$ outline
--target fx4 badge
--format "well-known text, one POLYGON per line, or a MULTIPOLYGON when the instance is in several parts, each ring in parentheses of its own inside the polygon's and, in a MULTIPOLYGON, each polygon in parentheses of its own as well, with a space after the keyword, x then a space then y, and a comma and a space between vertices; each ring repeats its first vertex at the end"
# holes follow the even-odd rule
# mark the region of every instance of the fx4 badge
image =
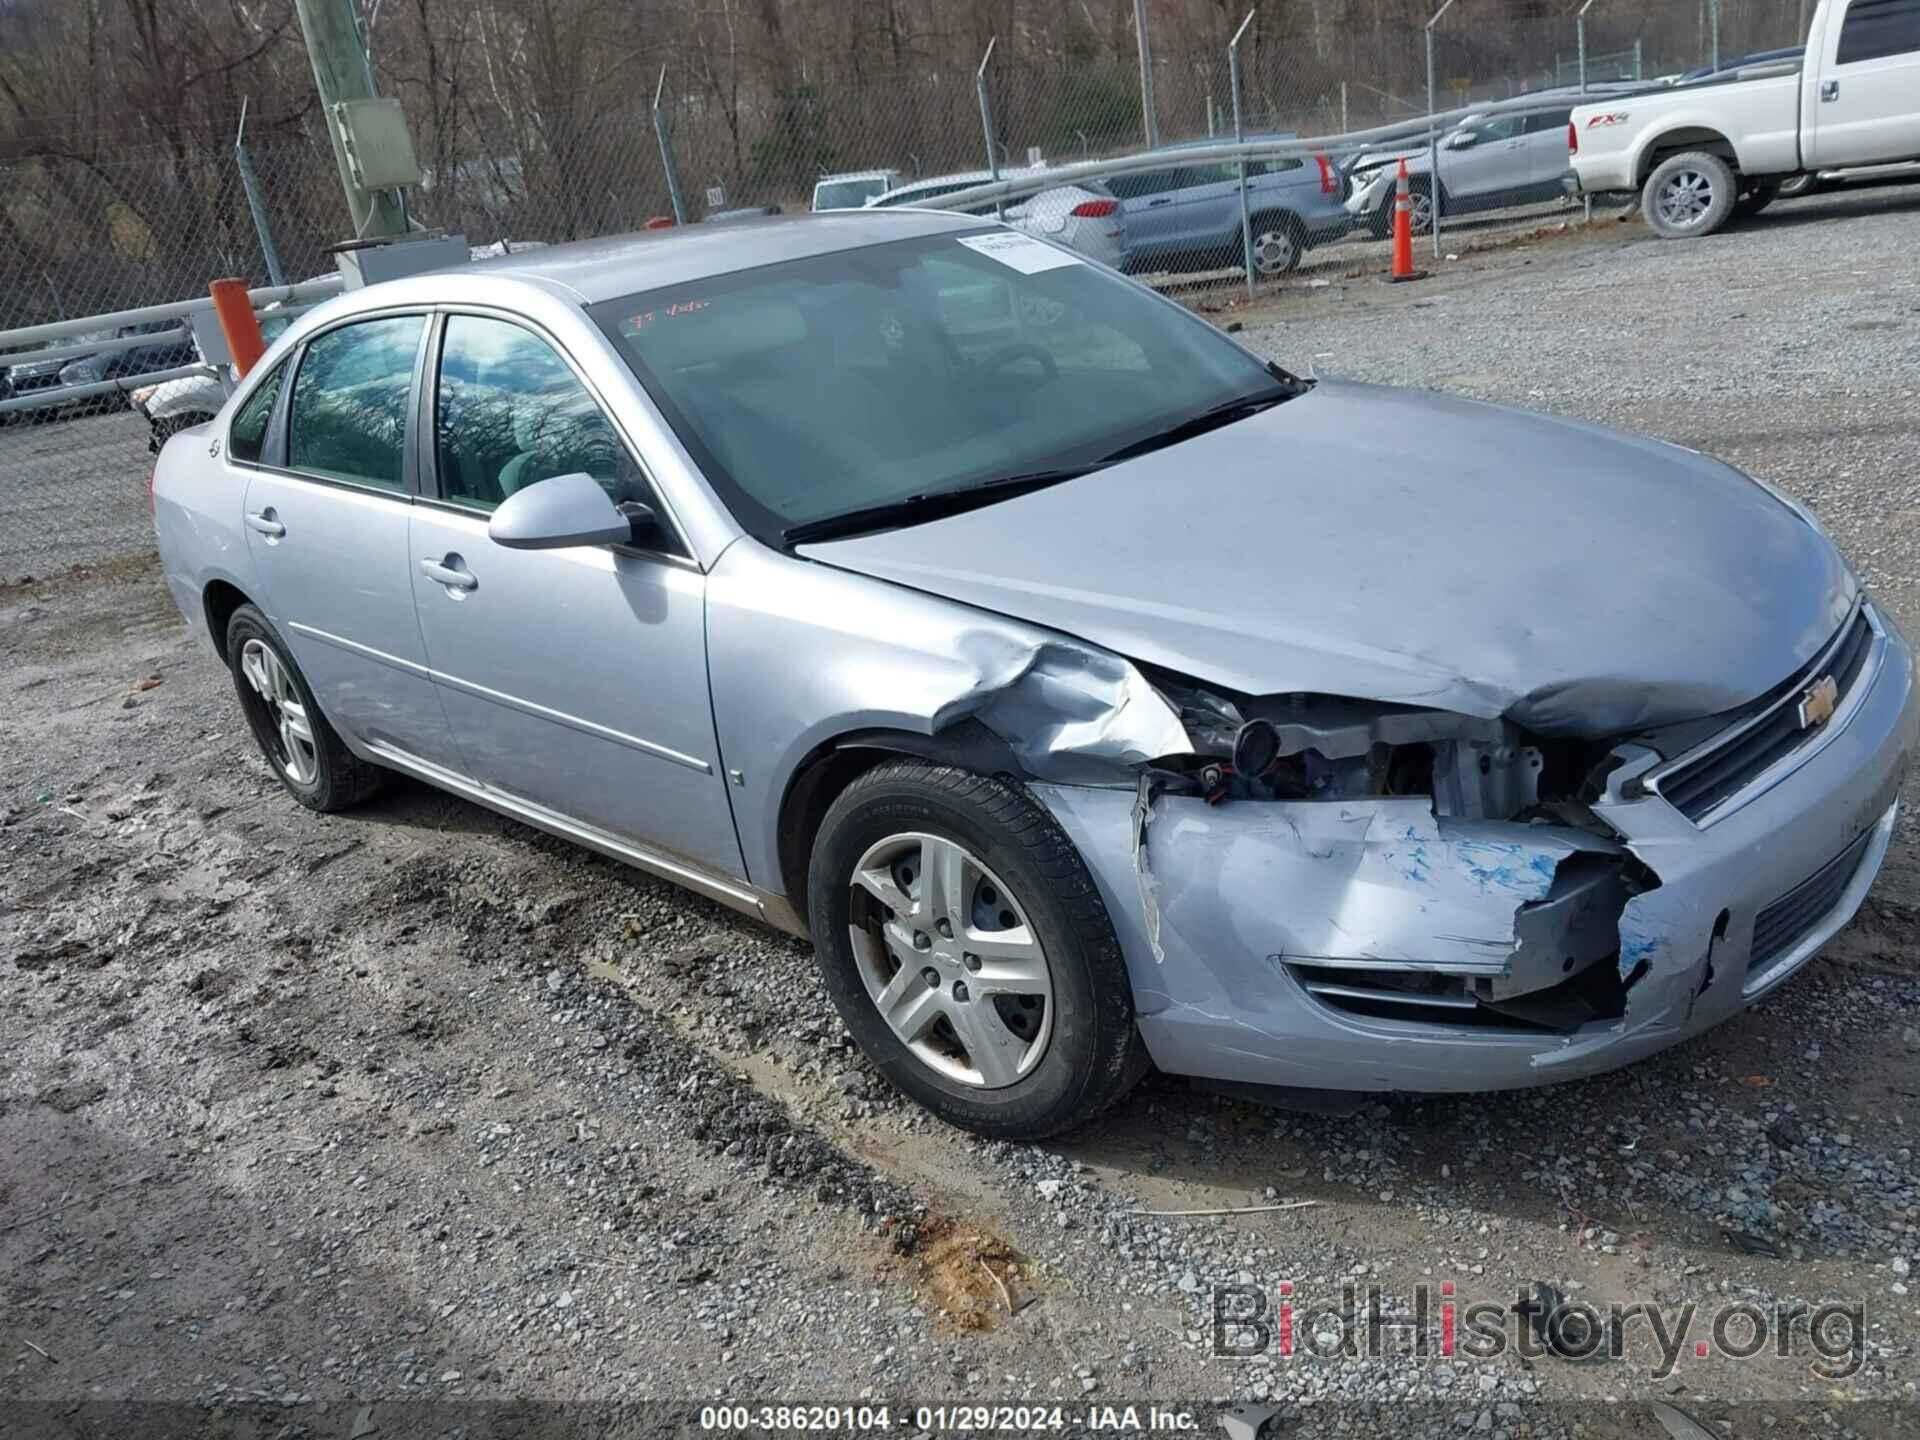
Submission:
POLYGON ((1830 718, 1835 710, 1838 697, 1838 686, 1832 675, 1823 676, 1801 696, 1797 709, 1798 728, 1805 730, 1815 728, 1830 718))
POLYGON ((1629 117, 1629 112, 1614 112, 1591 117, 1586 128, 1590 129, 1614 126, 1626 122, 1629 117))

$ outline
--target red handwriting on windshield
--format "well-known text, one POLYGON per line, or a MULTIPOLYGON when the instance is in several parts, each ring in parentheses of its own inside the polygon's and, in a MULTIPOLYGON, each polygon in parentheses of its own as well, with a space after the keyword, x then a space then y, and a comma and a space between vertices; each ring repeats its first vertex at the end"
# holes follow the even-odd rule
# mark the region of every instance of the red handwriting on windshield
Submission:
POLYGON ((630 318, 629 324, 633 330, 643 330, 662 318, 673 318, 699 312, 710 307, 711 302, 702 298, 672 303, 661 309, 642 312, 630 318))

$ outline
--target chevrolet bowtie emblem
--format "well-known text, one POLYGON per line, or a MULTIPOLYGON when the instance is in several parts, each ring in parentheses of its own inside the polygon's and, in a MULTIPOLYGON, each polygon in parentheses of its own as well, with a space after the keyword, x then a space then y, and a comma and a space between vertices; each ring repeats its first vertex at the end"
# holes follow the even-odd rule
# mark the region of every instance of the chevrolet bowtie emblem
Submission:
POLYGON ((1835 710, 1838 697, 1838 687, 1834 678, 1830 675, 1822 677, 1801 696, 1797 709, 1798 728, 1805 730, 1815 728, 1831 717, 1835 710))

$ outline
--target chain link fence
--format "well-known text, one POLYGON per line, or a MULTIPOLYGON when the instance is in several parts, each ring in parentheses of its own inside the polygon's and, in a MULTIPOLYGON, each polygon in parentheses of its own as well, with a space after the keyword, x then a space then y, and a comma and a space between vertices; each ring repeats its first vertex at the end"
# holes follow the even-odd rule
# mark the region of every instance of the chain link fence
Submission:
MULTIPOLYGON (((1219 13, 1197 28, 1173 0, 1149 0, 1146 85, 1129 30, 1101 53, 1022 43, 1019 23, 968 64, 907 59, 876 68, 861 57, 824 74, 786 63, 754 73, 683 51, 647 74, 654 84, 536 94, 496 84, 484 100, 444 106, 402 87, 426 179, 405 197, 413 223, 464 234, 472 246, 511 249, 636 230, 651 222, 724 223, 745 213, 926 202, 985 181, 1151 150, 1166 166, 1048 188, 998 207, 1009 222, 1060 241, 1180 295, 1288 284, 1295 271, 1383 267, 1394 161, 1407 155, 1417 195, 1447 234, 1534 225, 1565 213, 1565 116, 1489 117, 1454 134, 1367 151, 1338 137, 1485 102, 1561 89, 1572 106, 1581 83, 1654 82, 1800 41, 1808 0, 1592 0, 1580 17, 1543 18, 1528 0, 1457 0, 1429 23, 1418 6, 1372 5, 1370 23, 1313 23, 1322 7, 1259 5, 1236 37, 1219 13), (1241 165, 1188 159, 1187 146, 1233 138, 1328 137, 1312 154, 1252 162, 1241 165)), ((334 158, 321 123, 312 115, 237 145, 125 147, 109 155, 42 155, 0 160, 0 331, 192 297, 222 274, 263 286, 327 273, 348 225, 334 158)), ((125 393, 0 418, 0 509, 38 519, 0 539, 0 582, 146 544, 143 491, 152 429, 125 393), (86 538, 79 517, 104 513, 126 522, 86 538)), ((0 402, 82 380, 138 375, 195 358, 176 334, 150 347, 21 363, 0 352, 0 402)))

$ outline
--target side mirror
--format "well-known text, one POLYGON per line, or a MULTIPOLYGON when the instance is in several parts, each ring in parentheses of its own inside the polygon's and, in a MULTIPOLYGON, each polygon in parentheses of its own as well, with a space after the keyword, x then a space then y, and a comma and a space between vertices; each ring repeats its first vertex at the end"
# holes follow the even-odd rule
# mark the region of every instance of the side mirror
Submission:
POLYGON ((1455 133, 1447 140, 1448 148, 1457 150, 1471 148, 1478 144, 1479 137, 1476 132, 1463 130, 1455 133))
POLYGON ((488 529, 490 539, 506 548, 533 550, 630 543, 636 523, 611 500, 600 484, 587 474, 576 472, 541 480, 511 495, 493 512, 488 529))

